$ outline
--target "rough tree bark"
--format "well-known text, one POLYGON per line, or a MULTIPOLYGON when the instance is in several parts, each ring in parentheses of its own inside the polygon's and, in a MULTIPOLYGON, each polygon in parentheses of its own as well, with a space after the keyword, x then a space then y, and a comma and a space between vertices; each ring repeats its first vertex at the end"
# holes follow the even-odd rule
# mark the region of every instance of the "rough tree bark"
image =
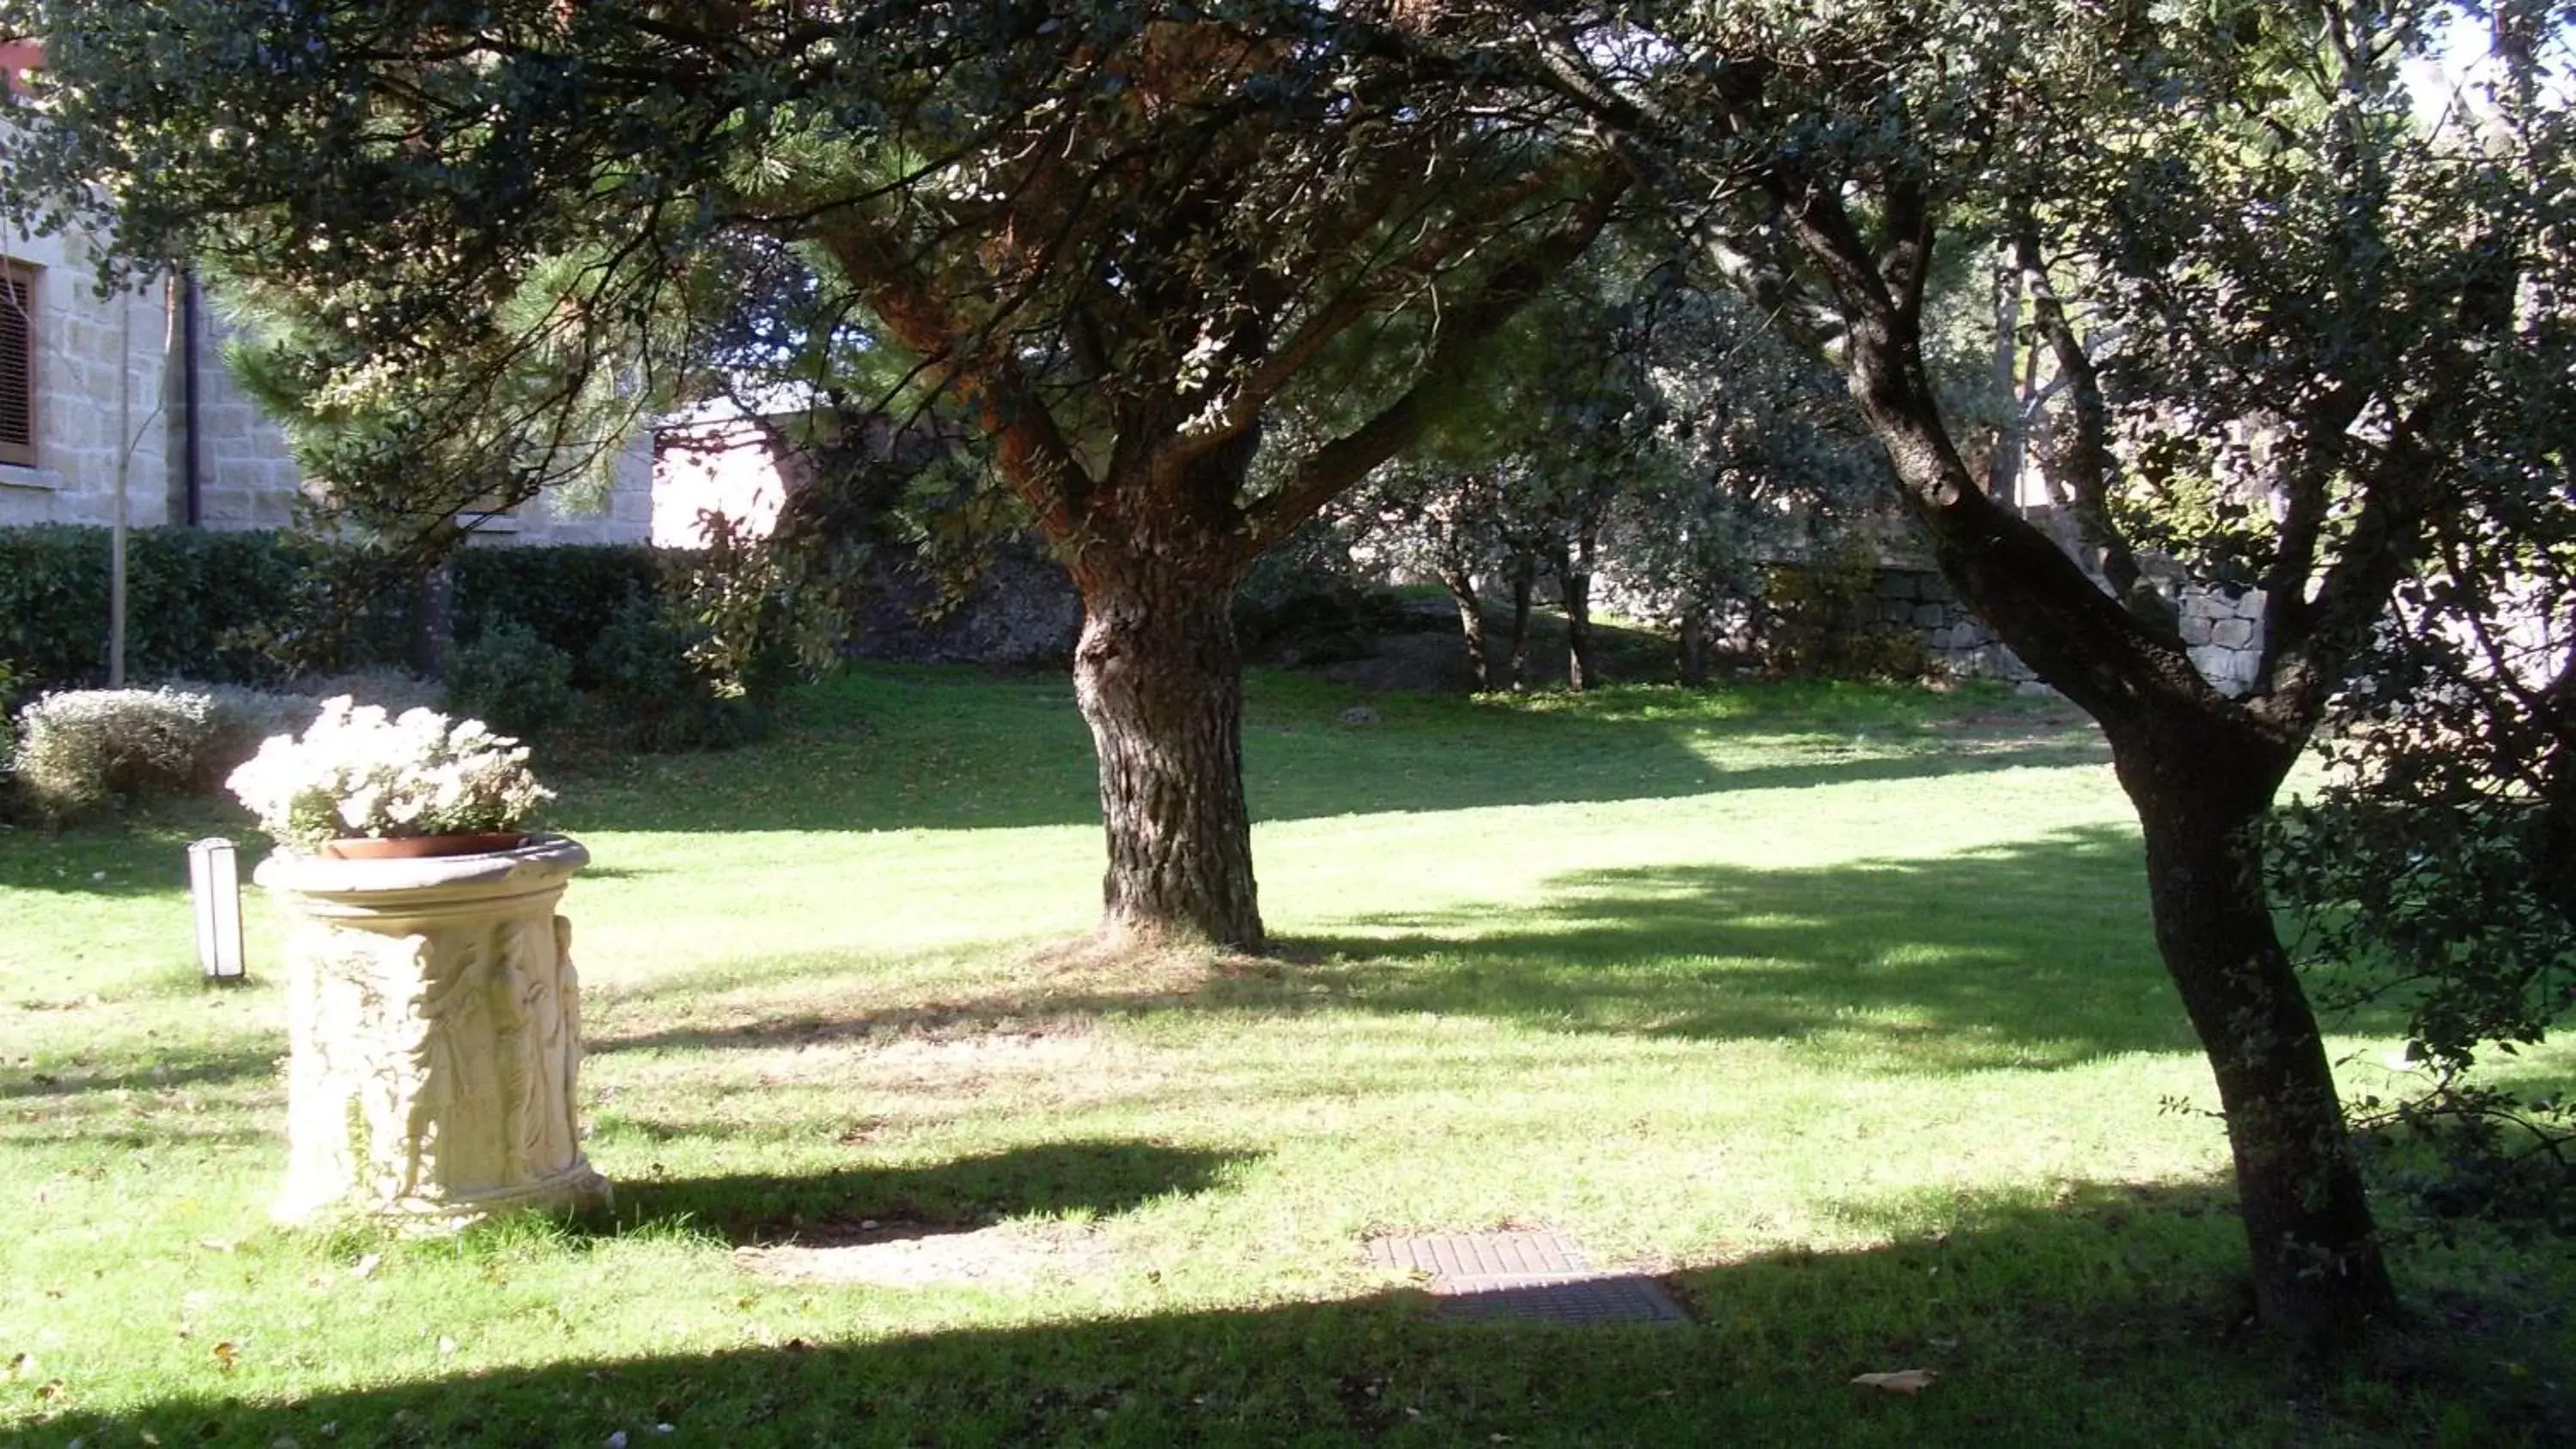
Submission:
MULTIPOLYGON (((1888 455, 1904 504, 1928 536, 1943 577, 2010 649, 2101 724, 2145 834, 2156 939, 2213 1068, 2227 1114, 2260 1315, 2270 1329, 2317 1346, 2347 1346, 2396 1303, 2315 1020, 2261 899, 2251 827, 2323 710, 2326 693, 2390 597, 2421 537, 2424 469, 2401 448, 2350 519, 2338 563, 2319 570, 2315 530, 2292 512, 2268 597, 2263 681, 2248 700, 2228 699, 2204 680, 2152 590, 2121 588, 2108 593, 2030 521, 1998 503, 1967 468, 1944 422, 1922 349, 1922 312, 1939 226, 1939 194, 1927 171, 1892 166, 1867 177, 1813 170, 1814 158, 1785 146, 1744 169, 1764 196, 1756 223, 1731 236, 1710 225, 1696 233, 1721 275, 1762 303, 1786 333, 1824 352, 1838 347, 1849 390, 1888 455), (1788 263, 1812 270, 1812 288, 1788 263)), ((1541 83, 1577 100, 1615 130, 1638 177, 1691 205, 1707 191, 1677 162, 1697 140, 1662 107, 1642 104, 1600 82, 1574 45, 1541 42, 1541 83)), ((1694 101, 1735 134, 1760 136, 1779 119, 1766 110, 1769 60, 1722 65, 1694 101)), ((2034 308, 2052 347, 2065 340, 2045 291, 2034 308)), ((2323 420, 2317 436, 2340 436, 2349 418, 2323 420)), ((2025 286, 2046 278, 2024 267, 2025 286)))
MULTIPOLYGON (((998 339, 960 310, 959 298, 924 274, 907 236, 855 212, 839 216, 821 237, 848 277, 865 280, 871 310, 994 439, 996 470, 1063 558, 1086 605, 1076 655, 1077 699, 1095 738, 1107 848, 1102 936, 1117 945, 1189 939, 1246 951, 1264 947, 1241 772, 1241 673, 1229 606, 1246 569, 1324 506, 1423 434, 1437 399, 1468 376, 1492 333, 1591 245, 1630 183, 1621 170, 1601 163, 1557 222, 1493 267, 1442 310, 1437 340, 1407 389, 1361 424, 1297 457, 1276 489, 1247 500, 1246 483, 1266 405, 1337 336, 1371 316, 1372 289, 1359 287, 1295 320, 1243 313, 1225 344, 1239 365, 1205 379, 1122 375, 1103 339, 1143 320, 1140 355, 1169 366, 1169 336, 1200 318, 1185 288, 1164 312, 1096 302, 1069 308, 1063 330, 1085 365, 1112 384, 1087 393, 1110 440, 1079 448, 1008 336, 998 339)), ((1537 191, 1586 183, 1582 170, 1566 170, 1486 197, 1486 211, 1421 243, 1415 265, 1446 259, 1451 241, 1509 224, 1537 191)))
MULTIPOLYGON (((2395 1298, 2313 1011, 2290 965, 2260 890, 2253 830, 2314 721, 2314 705, 2274 718, 2221 695, 2198 674, 2177 634, 2119 605, 2028 521, 1995 503, 1972 478, 1946 430, 1920 358, 1919 312, 1854 279, 1842 296, 1852 320, 1845 354, 1852 393, 1891 458, 1909 509, 1928 531, 1943 575, 2010 648, 2102 725, 2145 835, 2157 944, 2213 1067, 2227 1121, 2261 1321, 2292 1339, 2322 1345, 2352 1342, 2364 1324, 2393 1312, 2395 1298)), ((1878 269, 1847 248, 1848 220, 1820 216, 1810 246, 1873 278, 1878 269)))
POLYGON ((1595 657, 1590 602, 1592 576, 1589 559, 1577 551, 1559 550, 1554 560, 1561 606, 1565 614, 1568 632, 1568 681, 1571 692, 1584 692, 1600 683, 1595 657))
POLYGON ((2231 1147, 2260 1320, 2302 1338, 2332 1343, 2393 1306, 2393 1294, 2317 1022, 2278 935, 2261 884, 2257 828, 2296 752, 2296 741, 2210 718, 2211 711, 2156 707, 2110 726, 2116 769, 2142 823, 2157 944, 2213 1068, 2231 1147))
POLYGON ((1705 614, 1695 607, 1686 607, 1680 617, 1677 632, 1677 669, 1681 684, 1692 688, 1705 687, 1709 678, 1707 656, 1707 624, 1705 614))
POLYGON ((1509 639, 1509 686, 1514 693, 1525 693, 1529 689, 1528 650, 1536 563, 1526 555, 1518 555, 1506 566, 1506 577, 1512 612, 1509 639))
POLYGON ((1084 625, 1073 659, 1076 698, 1094 739, 1109 855, 1104 881, 1103 937, 1118 946, 1157 944, 1178 934, 1249 950, 1263 946, 1241 772, 1242 670, 1230 615, 1238 568, 1226 551, 1183 553, 1122 548, 1085 557, 1074 570, 1084 603, 1084 625))
POLYGON ((1469 668, 1472 687, 1480 693, 1491 688, 1491 669, 1488 657, 1481 603, 1473 573, 1465 568, 1443 568, 1439 574, 1439 581, 1452 598, 1459 618, 1463 648, 1469 668))

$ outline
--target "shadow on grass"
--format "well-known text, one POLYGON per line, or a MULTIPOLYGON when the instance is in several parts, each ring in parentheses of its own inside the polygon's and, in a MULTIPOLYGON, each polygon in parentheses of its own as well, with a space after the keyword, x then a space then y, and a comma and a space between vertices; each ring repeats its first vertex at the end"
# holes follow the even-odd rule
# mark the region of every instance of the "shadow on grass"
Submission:
MULTIPOLYGON (((2002 1066, 2058 1066, 2122 1052, 2198 1050, 2154 945, 2137 841, 2128 830, 2094 827, 1947 857, 1873 860, 1811 869, 1669 866, 1577 872, 1555 878, 1549 901, 1513 915, 1539 924, 1495 932, 1477 911, 1365 918, 1365 932, 1301 943, 1324 959, 1305 974, 1332 985, 1332 996, 1386 1011, 1475 1014, 1576 1030, 1607 1030, 1699 1040, 1833 1036, 1849 1047, 1889 1051, 1892 1065, 1968 1070, 2002 1066)), ((2386 1009, 2338 1019, 2337 1030, 2392 1030, 2398 1016, 2386 1009)))
POLYGON ((131 1057, 122 1057, 113 1070, 66 1067, 39 1072, 23 1068, 10 1068, 0 1079, 0 1101, 68 1099, 103 1093, 145 1093, 230 1084, 249 1079, 278 1077, 282 1043, 262 1041, 255 1044, 215 1049, 179 1049, 149 1066, 133 1066, 131 1057))
POLYGON ((239 850, 239 866, 245 889, 253 865, 268 852, 268 842, 256 831, 246 813, 224 799, 157 796, 130 807, 57 828, 36 824, 0 825, 0 893, 13 890, 116 899, 185 894, 189 887, 188 843, 214 835, 234 840, 239 850))
MULTIPOLYGON (((1061 989, 1021 985, 838 1018, 805 1013, 712 1028, 682 1028, 593 1042, 603 1052, 656 1048, 751 1048, 1044 1029, 1067 1018, 1182 1012, 1252 1016, 1339 1012, 1483 1017, 1536 1028, 1708 1041, 1816 1041, 1900 1071, 2065 1066, 2122 1052, 2198 1050, 2153 945, 2136 838, 2124 829, 2082 827, 2003 847, 1933 859, 1906 858, 1777 870, 1715 865, 1573 871, 1550 879, 1544 900, 1514 907, 1356 918, 1345 933, 1283 941, 1278 957, 1226 960, 1191 981, 1152 980, 1123 991, 1097 974, 1061 989)), ((2339 1022, 2341 1029, 2377 1030, 2387 1019, 2339 1022)))
POLYGON ((864 1223, 964 1230, 1019 1216, 1110 1215, 1127 1212, 1159 1198, 1200 1194, 1216 1188, 1228 1173, 1258 1156, 1134 1140, 1090 1140, 1039 1144, 919 1166, 874 1167, 806 1176, 645 1177, 617 1182, 613 1208, 578 1220, 577 1227, 593 1236, 617 1236, 668 1223, 704 1230, 738 1246, 842 1235, 864 1223))
MULTIPOLYGON (((1646 703, 1620 694, 1545 707, 1420 695, 1364 695, 1303 680, 1255 674, 1245 724, 1245 787, 1256 820, 1279 821, 1357 814, 1688 797, 1730 790, 1791 789, 2010 768, 2099 764, 2106 757, 2095 735, 2060 716, 2019 717, 2009 739, 1947 728, 1967 706, 1929 696, 1847 699, 1810 689, 1790 697, 1822 709, 1787 715, 1753 707, 1737 718, 1675 704, 1676 693, 1646 703), (1771 761, 1727 769, 1709 751, 1771 761), (1369 723, 1348 723, 1344 710, 1365 701, 1369 723)), ((833 681, 806 702, 803 723, 792 735, 725 754, 623 761, 567 784, 555 821, 565 830, 660 832, 937 830, 1092 825, 1100 820, 1093 748, 1066 682, 919 669, 870 668, 833 681)))
POLYGON ((1354 933, 1302 943, 1325 959, 1306 973, 1332 986, 1332 995, 1386 1011, 1476 1014, 1579 1030, 1609 1030, 1692 1039, 1801 1039, 1830 1031, 1858 1045, 1897 1049, 1915 1066, 2059 1065, 2123 1051, 2189 1050, 2196 1046, 2153 948, 2137 844, 2126 830, 2087 827, 1966 854, 1772 870, 1714 865, 1580 871, 1554 878, 1548 900, 1514 912, 1509 930, 1476 911, 1364 918, 1354 933))
MULTIPOLYGON (((2098 1185, 2070 1190, 2056 1202, 1968 1208, 1937 1230, 1854 1252, 1774 1255, 1684 1270, 1666 1279, 1695 1309, 1695 1327, 1574 1328, 1444 1323, 1433 1300, 1403 1288, 1345 1301, 1214 1309, 1117 1310, 1095 1318, 873 1338, 786 1337, 768 1346, 582 1358, 326 1392, 218 1377, 167 1383, 162 1400, 126 1413, 70 1407, 28 1424, 29 1442, 434 1445, 1034 1445, 1346 1445, 2071 1444, 2175 1446, 2308 1443, 2554 1443, 2576 1424, 2555 1390, 2567 1367, 2544 1335, 2389 1332, 2346 1364, 2301 1366, 2244 1333, 2232 1272, 2242 1237, 2202 1190, 2098 1185), (1853 1374, 1899 1368, 1936 1369, 1940 1380, 1916 1398, 1850 1385, 1853 1374)), ((731 1295, 741 1290, 720 1266, 699 1282, 636 1286, 663 1296, 731 1295)), ((296 1348, 281 1331, 259 1346, 278 1358, 296 1348)), ((817 1294, 885 1295, 887 1289, 818 1289, 817 1294)))

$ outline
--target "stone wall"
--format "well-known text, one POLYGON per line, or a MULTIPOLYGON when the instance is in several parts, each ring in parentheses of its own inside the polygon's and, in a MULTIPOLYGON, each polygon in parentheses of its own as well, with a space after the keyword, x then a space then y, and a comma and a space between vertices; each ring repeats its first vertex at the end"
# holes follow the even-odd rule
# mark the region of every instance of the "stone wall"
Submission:
POLYGON ((2222 691, 2230 695, 2243 694, 2258 678, 2263 641, 2263 595, 2249 590, 2233 596, 2213 586, 2194 585, 2184 588, 2180 601, 2180 631, 2197 668, 2222 691))
POLYGON ((168 312, 163 289, 102 299, 93 293, 93 251, 79 235, 35 236, 0 234, 0 254, 34 272, 32 316, 36 459, 32 466, 0 465, 0 526, 45 523, 108 524, 113 521, 120 456, 126 465, 127 521, 138 528, 169 522, 169 435, 164 387, 168 312), (124 425, 119 427, 120 374, 125 388, 124 425))
MULTIPOLYGON (((199 519, 203 526, 219 529, 275 529, 289 526, 304 485, 282 431, 238 385, 221 357, 223 331, 201 294, 199 302, 198 419, 199 519)), ((185 518, 184 464, 178 461, 186 425, 183 358, 175 358, 170 450, 174 463, 168 487, 174 496, 173 522, 185 518)))
MULTIPOLYGON (((1880 619, 1916 630, 1943 668, 1959 677, 1996 679, 2018 684, 2035 682, 2035 674, 1970 613, 1938 572, 1927 568, 1886 567, 1878 572, 1875 588, 1880 619)), ((2262 640, 2262 596, 2251 591, 2233 595, 2218 586, 2183 585, 2178 600, 2181 632, 2195 664, 2219 689, 2234 695, 2250 688, 2258 671, 2262 640)))
POLYGON ((490 515, 475 523, 472 540, 480 546, 636 544, 651 542, 654 505, 655 471, 650 434, 645 432, 629 442, 616 458, 612 486, 595 504, 581 503, 555 492, 539 497, 505 515, 490 515))
POLYGON ((1031 535, 1002 542, 960 600, 933 619, 923 617, 938 599, 938 588, 910 560, 896 559, 878 568, 854 607, 849 651, 854 657, 912 662, 965 662, 1022 667, 1060 667, 1069 662, 1083 622, 1081 599, 1064 567, 1031 535))
POLYGON ((1874 586, 1880 620, 1916 633, 1942 668, 1957 677, 1999 679, 2017 683, 2033 680, 2033 673, 1967 610, 1937 571, 1884 566, 1877 573, 1874 586))

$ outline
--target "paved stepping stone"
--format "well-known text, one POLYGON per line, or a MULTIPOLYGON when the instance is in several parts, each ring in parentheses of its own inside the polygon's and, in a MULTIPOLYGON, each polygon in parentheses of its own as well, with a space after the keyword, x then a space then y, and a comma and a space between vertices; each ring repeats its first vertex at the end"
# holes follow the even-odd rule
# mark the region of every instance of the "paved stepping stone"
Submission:
POLYGON ((1428 1274, 1426 1286, 1447 1316, 1463 1320, 1548 1322, 1568 1324, 1625 1323, 1687 1324, 1688 1315, 1650 1276, 1594 1269, 1580 1248, 1556 1233, 1541 1231, 1376 1239, 1367 1244, 1371 1262, 1390 1270, 1428 1274))

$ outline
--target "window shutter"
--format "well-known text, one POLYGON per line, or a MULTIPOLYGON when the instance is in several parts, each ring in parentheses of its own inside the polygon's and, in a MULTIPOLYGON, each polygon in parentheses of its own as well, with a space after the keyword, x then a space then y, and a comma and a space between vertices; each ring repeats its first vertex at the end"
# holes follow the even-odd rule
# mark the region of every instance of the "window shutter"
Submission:
POLYGON ((15 264, 0 264, 0 464, 35 466, 37 430, 35 375, 35 337, 36 277, 34 269, 15 264))

